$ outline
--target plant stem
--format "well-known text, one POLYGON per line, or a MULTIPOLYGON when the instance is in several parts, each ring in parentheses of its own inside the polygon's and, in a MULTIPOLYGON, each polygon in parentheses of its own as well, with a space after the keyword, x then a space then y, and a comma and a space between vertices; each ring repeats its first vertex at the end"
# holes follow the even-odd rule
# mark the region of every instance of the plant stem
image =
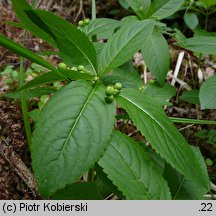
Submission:
MULTIPOLYGON (((31 137, 32 137, 30 124, 29 119, 28 112, 28 108, 25 93, 24 89, 23 91, 20 92, 21 100, 21 105, 23 118, 24 124, 27 140, 29 146, 31 146, 31 137)), ((24 84, 24 58, 22 57, 20 57, 20 68, 19 83, 19 87, 23 86, 24 84)), ((25 38, 26 33, 24 36, 24 40, 25 38)))
POLYGON ((185 123, 189 124, 187 123, 192 124, 205 124, 212 125, 216 125, 216 121, 203 120, 191 119, 183 118, 179 118, 169 117, 170 120, 175 123, 185 123))
MULTIPOLYGON (((31 146, 31 140, 32 136, 30 124, 29 120, 28 109, 27 102, 25 94, 25 92, 24 90, 20 92, 21 101, 21 105, 23 118, 25 130, 27 141, 29 146, 31 146)), ((19 82, 19 87, 22 87, 24 84, 24 58, 22 57, 20 57, 20 65, 19 82)), ((32 7, 35 8, 37 3, 37 0, 33 0, 32 3, 32 7)), ((25 30, 24 33, 22 43, 23 45, 27 35, 25 30)))

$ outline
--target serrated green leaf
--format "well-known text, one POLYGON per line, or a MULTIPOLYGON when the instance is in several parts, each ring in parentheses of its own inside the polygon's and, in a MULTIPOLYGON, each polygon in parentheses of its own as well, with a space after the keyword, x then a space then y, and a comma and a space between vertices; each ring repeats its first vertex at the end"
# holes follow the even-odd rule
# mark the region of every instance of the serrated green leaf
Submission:
POLYGON ((102 86, 98 85, 93 88, 89 82, 80 80, 69 84, 56 93, 45 105, 36 124, 36 128, 33 135, 33 142, 31 150, 32 156, 32 164, 33 168, 40 192, 45 196, 51 195, 60 189, 64 188, 66 184, 72 183, 77 180, 97 161, 103 153, 106 147, 111 134, 114 122, 115 110, 115 103, 107 104, 104 99, 104 89, 102 86))
POLYGON ((127 199, 134 200, 143 200, 170 199, 170 194, 169 189, 166 182, 162 177, 155 166, 154 161, 149 158, 145 153, 143 149, 134 140, 123 134, 121 132, 113 131, 111 139, 107 149, 103 157, 100 159, 99 164, 104 170, 104 172, 108 174, 108 176, 123 194, 127 199))
POLYGON ((173 14, 177 11, 178 11, 180 7, 181 7, 185 0, 153 0, 153 1, 149 10, 148 15, 150 17, 156 18, 160 20, 170 16, 173 14))
POLYGON ((139 50, 142 45, 143 41, 147 39, 150 35, 153 30, 154 25, 154 21, 150 20, 146 20, 142 21, 135 21, 123 26, 122 27, 118 32, 113 35, 108 42, 104 47, 100 55, 99 56, 98 65, 99 63, 99 74, 102 75, 119 66, 123 64, 127 61, 133 56, 135 52, 139 50))
POLYGON ((106 84, 107 85, 113 85, 118 82, 120 82, 123 86, 124 87, 128 87, 135 88, 137 89, 143 85, 142 79, 141 78, 137 70, 130 71, 129 69, 119 68, 118 68, 113 70, 112 74, 106 75, 102 77, 102 82, 106 84))
MULTIPOLYGON (((97 63, 96 52, 92 42, 88 38, 84 33, 68 22, 60 17, 54 14, 47 11, 41 10, 31 10, 26 12, 31 20, 32 15, 36 14, 41 20, 44 24, 46 30, 52 33, 58 48, 60 52, 60 55, 65 63, 70 67, 82 64, 82 65, 87 66, 89 65, 96 75, 96 67, 97 63)), ((33 18, 32 22, 38 23, 33 18)))
POLYGON ((128 4, 141 19, 144 19, 147 11, 148 11, 149 8, 151 4, 151 0, 126 0, 126 1, 128 4))
POLYGON ((151 34, 149 38, 143 41, 142 49, 141 49, 144 59, 144 60, 148 67, 151 73, 154 75, 161 85, 163 85, 168 71, 169 70, 170 58, 169 50, 168 45, 165 39, 161 33, 157 30, 155 29, 151 34))
MULTIPOLYGON (((188 180, 182 175, 175 170, 168 164, 166 164, 165 167, 164 173, 163 175, 168 182, 169 187, 171 191, 173 199, 176 200, 202 200, 204 199, 204 195, 208 193, 209 191, 197 184, 192 181, 188 180)), ((198 148, 194 147, 192 149, 194 152, 196 157, 199 162, 200 166, 202 169, 206 169, 205 166, 206 168, 205 162, 198 148)))
POLYGON ((143 96, 140 92, 133 89, 123 89, 121 94, 116 99, 119 105, 123 107, 128 113, 131 118, 137 127, 150 143, 157 153, 182 174, 188 179, 196 183, 207 190, 209 189, 209 181, 206 169, 201 168, 195 154, 184 138, 178 130, 174 126, 164 112, 164 110, 153 101, 143 96))
POLYGON ((197 16, 196 14, 191 12, 188 12, 184 14, 184 21, 187 26, 192 30, 193 30, 199 25, 199 21, 197 16))
POLYGON ((201 87, 199 95, 199 97, 201 105, 201 109, 216 109, 216 75, 214 75, 207 79, 201 87))
POLYGON ((164 84, 164 86, 160 86, 158 83, 154 82, 155 83, 147 83, 147 84, 144 89, 143 94, 147 95, 150 98, 158 103, 162 105, 170 105, 171 103, 166 100, 168 100, 172 98, 176 93, 176 89, 174 87, 167 83, 164 84))
POLYGON ((183 93, 180 97, 181 100, 188 102, 192 104, 197 104, 201 103, 199 101, 199 91, 194 89, 194 90, 187 91, 183 92, 183 93))
POLYGON ((93 182, 78 182, 71 185, 66 186, 65 188, 58 191, 52 196, 52 199, 57 200, 102 200, 102 196, 99 193, 99 189, 95 183, 93 182))
POLYGON ((114 20, 115 19, 101 18, 96 18, 98 19, 91 20, 89 24, 83 28, 83 32, 89 37, 92 37, 93 35, 97 35, 97 38, 108 39, 112 35, 114 30, 120 25, 120 21, 114 20))
POLYGON ((118 195, 117 196, 121 199, 125 199, 122 194, 118 189, 107 176, 107 174, 103 172, 103 168, 98 165, 96 165, 95 168, 97 176, 95 182, 97 185, 99 189, 100 193, 103 197, 104 199, 108 196, 112 194, 118 195))

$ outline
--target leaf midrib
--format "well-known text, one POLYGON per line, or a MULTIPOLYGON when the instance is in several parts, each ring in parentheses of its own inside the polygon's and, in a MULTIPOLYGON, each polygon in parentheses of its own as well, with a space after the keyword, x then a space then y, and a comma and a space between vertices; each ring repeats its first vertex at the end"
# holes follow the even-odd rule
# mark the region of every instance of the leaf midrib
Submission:
POLYGON ((143 184, 142 185, 140 181, 139 180, 139 179, 131 168, 132 167, 128 166, 128 164, 124 158, 119 150, 112 144, 112 146, 117 152, 117 154, 118 152, 123 161, 125 161, 125 163, 126 163, 128 168, 131 172, 141 187, 141 189, 142 187, 145 192, 149 200, 151 200, 149 193, 147 192, 143 184))
MULTIPOLYGON (((118 51, 115 56, 113 58, 111 62, 109 62, 108 66, 104 69, 102 71, 99 75, 102 76, 105 72, 106 74, 107 70, 109 67, 113 62, 114 61, 115 61, 117 57, 128 44, 129 42, 130 41, 134 39, 135 36, 136 38, 137 34, 139 34, 142 30, 143 32, 143 28, 141 28, 140 31, 137 32, 133 37, 129 39, 121 49, 120 51, 119 49, 119 53, 118 51)), ((106 51, 106 46, 102 49, 104 50, 100 53, 104 52, 105 49, 106 51)), ((149 23, 144 26, 146 27, 152 23, 149 23)), ((152 30, 153 32, 153 27, 152 30)), ((101 55, 100 56, 101 58, 101 55)))
MULTIPOLYGON (((137 104, 132 101, 128 98, 122 95, 119 95, 122 97, 126 100, 133 104, 134 106, 138 108, 144 112, 154 121, 158 124, 158 127, 159 125, 161 129, 162 128, 165 133, 165 135, 166 133, 168 137, 174 142, 174 141, 172 137, 169 133, 168 134, 165 128, 164 130, 164 127, 157 121, 158 120, 154 118, 148 111, 141 107, 137 104)), ((189 166, 193 169, 193 173, 196 173, 196 171, 193 166, 189 166)), ((197 180, 197 175, 196 178, 197 180)))
POLYGON ((96 88, 97 87, 93 88, 91 92, 87 98, 84 104, 77 117, 71 128, 71 129, 64 143, 58 156, 58 159, 59 157, 63 152, 66 146, 67 145, 70 138, 79 121, 89 102, 92 96, 96 89, 96 88))

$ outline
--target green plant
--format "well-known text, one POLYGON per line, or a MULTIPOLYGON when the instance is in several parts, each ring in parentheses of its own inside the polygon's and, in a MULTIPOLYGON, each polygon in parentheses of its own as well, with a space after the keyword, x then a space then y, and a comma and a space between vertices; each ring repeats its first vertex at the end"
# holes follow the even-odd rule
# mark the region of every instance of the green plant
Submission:
POLYGON ((42 85, 64 80, 66 84, 48 100, 37 118, 31 146, 32 165, 40 193, 46 197, 74 199, 75 185, 80 187, 80 194, 79 198, 102 199, 107 192, 113 192, 123 199, 201 199, 210 189, 210 184, 205 164, 198 148, 191 147, 166 115, 161 105, 167 104, 167 99, 173 95, 173 88, 164 84, 169 62, 169 52, 167 44, 161 32, 161 25, 151 17, 161 19, 171 14, 179 8, 184 1, 152 1, 142 1, 147 2, 143 11, 136 7, 135 1, 127 1, 136 12, 139 17, 146 19, 120 22, 107 19, 99 20, 94 20, 80 30, 61 18, 47 11, 32 9, 25 0, 12 0, 13 6, 24 28, 47 42, 59 50, 59 55, 64 63, 63 70, 55 67, 36 54, 10 40, 4 36, 0 34, 0 45, 50 70, 50 72, 44 74, 27 83, 18 90, 18 92, 42 85), (149 147, 140 144, 114 128, 116 111, 116 102, 126 111, 133 122, 150 143, 149 147), (130 58, 141 48, 148 61, 159 83, 165 86, 165 90, 156 82, 151 82, 147 87, 143 87, 137 72, 131 65, 130 58), (101 32, 107 32, 108 43, 101 43, 95 42, 95 36, 99 37, 101 32), (97 192, 98 196, 94 197, 86 191, 86 187, 97 192), (110 31, 104 23, 114 23, 115 27, 110 31), (155 49, 148 49, 154 44, 162 49, 163 53, 155 49), (173 185, 171 172, 177 179, 173 185), (87 183, 77 182, 82 177, 87 183), (114 76, 107 74, 113 70, 114 76), (119 77, 118 71, 124 74, 119 77), (96 23, 101 27, 92 26, 96 23), (71 190, 71 196, 66 193, 71 190), (193 191, 189 187, 193 185, 193 191))

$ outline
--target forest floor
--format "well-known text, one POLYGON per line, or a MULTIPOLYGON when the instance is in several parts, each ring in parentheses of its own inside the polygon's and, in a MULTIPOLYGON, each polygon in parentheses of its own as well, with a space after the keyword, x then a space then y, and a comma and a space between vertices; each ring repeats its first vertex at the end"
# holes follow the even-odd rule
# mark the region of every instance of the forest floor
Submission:
MULTIPOLYGON (((13 87, 6 85, 2 76, 0 76, 0 199, 38 199, 42 198, 38 194, 36 184, 33 177, 31 169, 31 160, 29 150, 26 140, 20 105, 20 102, 8 99, 2 96, 7 92, 13 90, 13 87)), ((208 144, 205 140, 195 137, 194 134, 202 129, 216 129, 216 126, 200 125, 183 125, 176 124, 177 128, 181 131, 190 144, 200 147, 205 158, 209 158, 214 162, 214 166, 208 167, 208 171, 212 182, 216 185, 216 148, 208 144)), ((202 111, 195 105, 179 101, 179 96, 183 89, 181 85, 177 82, 176 86, 177 92, 177 96, 172 99, 173 107, 166 107, 166 113, 172 117, 176 117, 200 119, 216 120, 216 111, 202 111)), ((43 2, 40 7, 48 9, 62 16, 73 23, 77 23, 79 19, 90 16, 90 7, 87 3, 80 5, 75 1, 62 1, 48 0, 47 4, 43 2)), ((10 5, 4 0, 0 2, 0 32, 15 41, 21 43, 24 32, 20 29, 5 23, 5 21, 17 21, 16 17, 10 5)), ((190 53, 185 52, 185 58, 182 64, 181 70, 179 74, 179 79, 193 87, 194 78, 193 74, 197 67, 197 58, 190 53)), ((97 12, 101 18, 107 13, 107 17, 113 17, 113 8, 118 9, 118 13, 114 15, 116 19, 122 17, 126 14, 115 1, 101 1, 97 8, 97 12)), ((19 57, 0 47, 0 72, 4 71, 7 65, 12 65, 18 69, 19 67, 19 57)), ((28 33, 25 46, 33 51, 44 50, 50 50, 49 46, 41 40, 34 37, 28 33)), ((201 69, 203 76, 203 80, 207 79, 210 75, 215 74, 216 64, 214 60, 204 59, 201 69)), ((180 50, 173 45, 173 41, 169 41, 172 61, 171 68, 174 71, 180 50)), ((143 138, 136 130, 132 123, 127 126, 126 133, 138 140, 143 138)), ((135 55, 134 63, 137 68, 140 68, 140 61, 139 56, 135 55)), ((48 60, 54 64, 57 64, 59 60, 55 56, 51 56, 48 60)), ((25 68, 30 67, 30 62, 25 61, 25 68)), ((172 77, 167 75, 167 81, 171 83, 172 77)), ((122 127, 120 122, 117 127, 122 127)), ((147 73, 149 77, 151 73, 147 73)))

